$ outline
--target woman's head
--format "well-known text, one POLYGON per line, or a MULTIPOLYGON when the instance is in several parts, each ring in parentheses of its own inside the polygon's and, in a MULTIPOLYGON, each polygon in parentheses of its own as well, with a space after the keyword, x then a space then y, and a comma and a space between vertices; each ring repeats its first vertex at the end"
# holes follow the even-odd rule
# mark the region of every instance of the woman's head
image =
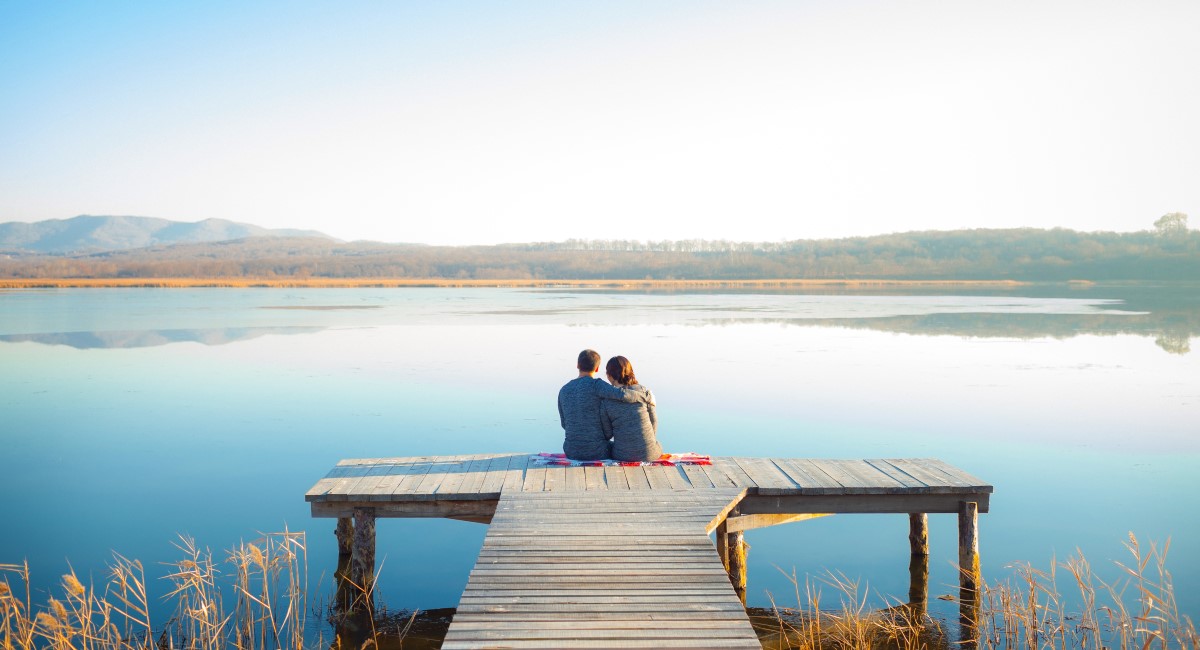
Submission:
POLYGON ((606 373, 611 380, 616 384, 627 385, 634 385, 638 383, 631 364, 628 359, 622 356, 614 356, 607 361, 606 368, 606 373))

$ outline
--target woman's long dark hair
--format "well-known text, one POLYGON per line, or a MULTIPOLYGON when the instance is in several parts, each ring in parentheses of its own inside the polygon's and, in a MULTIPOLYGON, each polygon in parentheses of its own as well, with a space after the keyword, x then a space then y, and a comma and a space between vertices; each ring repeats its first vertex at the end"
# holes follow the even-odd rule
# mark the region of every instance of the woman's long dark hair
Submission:
POLYGON ((616 383, 624 385, 636 385, 638 383, 631 364, 628 359, 623 356, 614 356, 607 361, 606 368, 606 372, 616 383))

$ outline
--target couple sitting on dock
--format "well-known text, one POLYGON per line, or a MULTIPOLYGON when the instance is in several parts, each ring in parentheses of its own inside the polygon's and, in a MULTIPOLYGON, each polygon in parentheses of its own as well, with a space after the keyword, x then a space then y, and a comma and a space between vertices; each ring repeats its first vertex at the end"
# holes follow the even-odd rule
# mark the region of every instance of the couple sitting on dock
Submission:
POLYGON ((579 354, 577 364, 579 376, 562 387, 558 396, 558 408, 565 437, 563 448, 567 459, 578 461, 597 461, 609 459, 626 462, 646 462, 659 460, 663 451, 656 438, 657 422, 654 397, 649 389, 639 384, 629 360, 622 356, 612 357, 606 365, 607 383, 597 377, 601 356, 589 348, 579 354))

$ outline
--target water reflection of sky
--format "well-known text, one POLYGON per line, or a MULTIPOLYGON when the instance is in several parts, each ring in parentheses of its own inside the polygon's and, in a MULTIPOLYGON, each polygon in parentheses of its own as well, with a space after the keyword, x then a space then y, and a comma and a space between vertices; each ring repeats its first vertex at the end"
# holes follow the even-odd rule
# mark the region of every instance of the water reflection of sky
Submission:
MULTIPOLYGON (((332 522, 310 519, 302 495, 338 458, 553 450, 562 440, 552 400, 582 346, 629 357, 660 403, 661 438, 668 450, 730 455, 845 457, 938 456, 996 484, 993 510, 980 523, 985 574, 996 576, 1017 559, 1043 566, 1080 546, 1101 571, 1120 556, 1127 531, 1158 540, 1173 536, 1171 565, 1177 585, 1200 585, 1200 524, 1178 514, 1197 510, 1200 403, 1200 355, 1168 355, 1145 334, 1083 333, 1066 338, 932 336, 843 326, 795 327, 775 321, 779 309, 882 313, 984 308, 1076 312, 1122 311, 1121 303, 939 297, 878 301, 878 297, 802 297, 778 307, 778 296, 696 297, 488 290, 104 291, 0 295, 0 362, 1 512, 23 526, 0 533, 0 563, 26 558, 47 583, 63 572, 64 558, 98 578, 111 549, 153 563, 178 556, 169 546, 176 533, 187 533, 215 549, 283 525, 309 530, 312 579, 333 568, 332 522), (244 327, 263 336, 187 339, 170 345, 97 347, 39 344, 36 337, 72 332, 237 332, 244 327), (753 313, 756 304, 764 318, 713 327, 696 326, 714 314, 753 313), (554 313, 550 305, 572 302, 595 309, 554 313), (375 304, 368 310, 306 307, 375 304)), ((765 605, 764 589, 781 598, 792 590, 773 565, 809 574, 831 569, 866 578, 875 592, 907 593, 907 519, 883 516, 842 516, 752 532, 750 601, 765 605)), ((459 521, 384 521, 379 534, 384 596, 396 606, 438 607, 455 604, 483 534, 484 527, 459 521)), ((932 594, 955 581, 953 517, 932 516, 932 594)), ((1180 601, 1194 615, 1200 612, 1200 594, 1183 591, 1180 601)))

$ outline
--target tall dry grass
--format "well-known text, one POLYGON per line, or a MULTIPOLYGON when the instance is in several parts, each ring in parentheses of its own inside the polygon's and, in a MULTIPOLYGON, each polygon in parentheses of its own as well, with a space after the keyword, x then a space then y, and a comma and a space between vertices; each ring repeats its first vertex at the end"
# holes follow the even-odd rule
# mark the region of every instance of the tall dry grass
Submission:
POLYGON ((35 604, 31 597, 29 565, 0 565, 0 650, 138 650, 161 649, 200 650, 300 650, 305 647, 307 576, 304 532, 283 531, 231 548, 223 564, 214 561, 210 552, 200 548, 188 537, 176 543, 184 558, 168 564, 169 593, 164 597, 176 607, 167 621, 154 622, 142 562, 115 555, 106 583, 99 589, 84 585, 72 571, 61 577, 61 597, 50 596, 44 605, 35 604), (225 603, 226 594, 232 595, 232 603, 225 603))
POLYGON ((793 586, 797 607, 782 607, 770 596, 773 630, 766 630, 761 622, 755 624, 764 648, 771 650, 794 649, 806 650, 851 649, 915 650, 953 647, 940 621, 928 616, 924 608, 896 601, 884 609, 871 609, 869 593, 864 583, 836 572, 816 579, 808 575, 802 582, 794 571, 784 575, 793 586), (825 588, 831 589, 838 601, 838 607, 829 610, 821 608, 825 588))
POLYGON ((780 607, 774 603, 770 634, 758 624, 766 648, 813 650, 884 648, 902 650, 944 649, 970 647, 1016 650, 1104 649, 1113 650, 1197 650, 1200 640, 1194 621, 1179 611, 1173 580, 1166 564, 1170 543, 1142 545, 1132 532, 1126 544, 1127 560, 1115 562, 1116 576, 1108 581, 1097 576, 1081 551, 1060 562, 1053 559, 1045 570, 1023 562, 1009 567, 1012 574, 999 581, 982 585, 976 629, 961 630, 958 639, 952 639, 943 622, 927 615, 923 604, 896 603, 883 609, 870 609, 865 586, 840 574, 799 580, 794 572, 787 576, 795 588, 796 608, 780 607), (832 589, 840 605, 829 611, 821 609, 822 588, 832 589))
POLYGON ((1117 577, 1106 581, 1094 574, 1090 564, 1079 550, 1061 563, 1053 560, 1043 571, 1025 563, 1013 565, 1014 577, 987 587, 983 593, 980 643, 985 647, 1010 649, 1102 648, 1139 650, 1177 648, 1200 649, 1200 637, 1192 620, 1179 611, 1172 577, 1166 565, 1171 540, 1160 546, 1152 542, 1145 548, 1131 532, 1124 545, 1128 554, 1126 561, 1116 561, 1117 577))

